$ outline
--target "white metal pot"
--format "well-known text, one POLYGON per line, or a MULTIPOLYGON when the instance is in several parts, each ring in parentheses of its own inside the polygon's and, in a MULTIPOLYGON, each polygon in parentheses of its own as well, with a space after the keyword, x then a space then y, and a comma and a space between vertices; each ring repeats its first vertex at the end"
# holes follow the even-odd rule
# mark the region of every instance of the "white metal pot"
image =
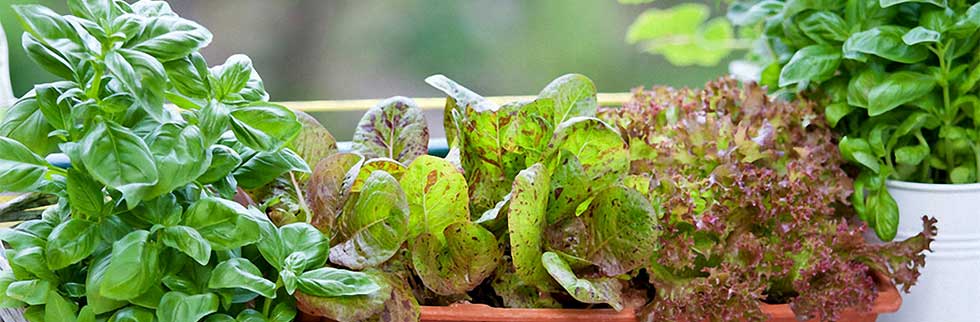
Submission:
POLYGON ((897 313, 881 315, 879 321, 896 322, 975 322, 980 321, 980 184, 927 184, 896 181, 887 181, 887 188, 896 201, 900 212, 900 219, 896 240, 901 240, 918 234, 922 228, 921 216, 926 215, 937 218, 938 235, 932 246, 934 252, 927 254, 926 263, 918 282, 911 290, 911 294, 905 294, 902 306, 897 313))

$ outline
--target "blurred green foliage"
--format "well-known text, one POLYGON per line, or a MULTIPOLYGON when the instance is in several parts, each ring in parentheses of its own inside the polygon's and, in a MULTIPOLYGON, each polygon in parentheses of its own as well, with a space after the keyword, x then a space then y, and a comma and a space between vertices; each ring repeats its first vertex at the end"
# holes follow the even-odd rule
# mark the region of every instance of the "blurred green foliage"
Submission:
MULTIPOLYGON (((698 86, 726 71, 725 63, 709 68, 687 68, 674 66, 661 57, 646 54, 624 41, 629 24, 646 8, 624 5, 614 0, 485 0, 463 1, 441 0, 353 1, 292 0, 288 1, 247 0, 172 0, 171 4, 181 15, 200 22, 214 32, 216 41, 202 51, 211 62, 235 53, 247 53, 263 77, 273 100, 381 98, 393 96, 428 97, 441 95, 422 82, 426 76, 439 73, 452 77, 487 95, 510 95, 531 94, 557 76, 571 72, 582 73, 592 78, 602 92, 623 92, 640 85, 698 86)), ((21 28, 10 10, 10 3, 39 3, 65 13, 64 1, 40 0, 4 0, 0 6, 0 21, 6 29, 11 48, 14 93, 21 96, 35 84, 53 78, 28 60, 20 46, 21 28)), ((341 140, 349 139, 360 113, 316 115, 341 140)), ((714 7, 716 0, 694 1, 656 1, 656 6, 672 6, 682 2, 694 2, 714 7)), ((431 123, 438 124, 440 115, 428 115, 431 123)))

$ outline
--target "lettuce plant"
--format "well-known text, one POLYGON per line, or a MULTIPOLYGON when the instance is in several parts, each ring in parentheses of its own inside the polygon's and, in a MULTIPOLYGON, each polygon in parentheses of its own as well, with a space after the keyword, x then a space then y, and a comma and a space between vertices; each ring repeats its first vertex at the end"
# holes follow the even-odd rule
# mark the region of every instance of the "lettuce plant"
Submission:
POLYGON ((705 22, 709 12, 706 6, 684 5, 666 10, 653 9, 636 20, 628 37, 631 41, 650 41, 666 57, 676 64, 691 64, 682 58, 707 56, 717 58, 706 63, 715 64, 732 49, 749 49, 748 60, 761 67, 747 76, 786 94, 798 92, 822 101, 828 123, 845 136, 838 145, 845 158, 861 169, 852 202, 860 217, 868 223, 882 240, 894 239, 898 224, 898 207, 884 186, 887 179, 928 183, 957 184, 980 182, 980 146, 974 143, 979 138, 977 113, 980 103, 980 73, 974 68, 980 61, 980 3, 974 0, 879 0, 822 1, 732 0, 728 8, 727 21, 718 18, 705 22), (699 38, 694 35, 713 30, 726 31, 699 38), (692 41, 671 42, 678 38, 692 41))
POLYGON ((630 146, 630 170, 625 182, 666 211, 659 222, 664 231, 656 241, 659 247, 646 271, 657 295, 643 311, 647 320, 668 321, 763 321, 767 318, 760 309, 760 303, 788 303, 801 321, 816 317, 834 321, 845 308, 869 309, 877 293, 870 271, 882 272, 907 291, 915 283, 927 249, 935 234, 934 219, 924 218, 923 233, 901 242, 869 245, 863 238, 864 224, 847 219, 854 216, 847 200, 853 192, 852 181, 841 168, 842 159, 830 128, 810 101, 790 102, 768 98, 763 88, 749 83, 744 88, 731 78, 708 83, 703 90, 656 88, 649 91, 635 91, 635 99, 621 108, 602 109, 600 116, 621 128, 630 146))
POLYGON ((57 204, 45 210, 41 217, 0 232, 12 270, 0 273, 0 306, 26 307, 25 316, 29 321, 292 321, 297 312, 291 294, 312 294, 340 300, 371 296, 383 290, 370 274, 326 267, 330 239, 306 220, 277 227, 259 210, 232 201, 243 195, 238 187, 256 189, 287 173, 311 172, 302 157, 319 158, 324 152, 310 147, 308 140, 324 137, 322 128, 305 128, 292 111, 268 102, 262 81, 245 55, 234 55, 220 65, 209 67, 198 51, 213 38, 206 28, 176 15, 164 1, 68 0, 72 15, 61 15, 37 4, 13 6, 25 28, 23 47, 36 63, 62 80, 35 86, 33 93, 17 102, 0 123, 0 191, 42 193, 58 196, 57 204), (51 166, 42 156, 57 150, 67 154, 73 166, 68 170, 51 166))
POLYGON ((645 287, 633 285, 631 279, 650 263, 659 231, 656 208, 639 192, 625 185, 629 150, 620 132, 594 117, 598 107, 593 83, 582 75, 566 75, 549 84, 535 100, 498 106, 439 74, 426 81, 448 94, 445 123, 453 148, 447 159, 425 155, 429 133, 420 109, 409 99, 397 97, 385 101, 365 113, 354 135, 352 152, 334 154, 318 162, 308 180, 301 184, 314 226, 333 235, 328 261, 334 265, 376 276, 382 291, 377 295, 347 301, 298 291, 298 306, 305 312, 344 322, 382 316, 386 320, 411 321, 419 317, 419 304, 436 305, 466 301, 509 307, 578 307, 600 303, 618 309, 645 303, 645 287))

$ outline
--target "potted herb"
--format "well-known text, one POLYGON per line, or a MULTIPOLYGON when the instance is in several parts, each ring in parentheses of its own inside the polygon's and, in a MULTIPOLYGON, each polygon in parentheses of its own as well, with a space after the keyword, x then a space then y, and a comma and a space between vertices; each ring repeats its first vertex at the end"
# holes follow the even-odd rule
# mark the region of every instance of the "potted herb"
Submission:
MULTIPOLYGON (((886 318, 907 321, 939 320, 968 321, 980 315, 980 308, 972 304, 980 294, 980 277, 973 273, 980 262, 980 221, 974 212, 980 199, 980 148, 977 144, 980 104, 980 72, 976 67, 980 62, 980 4, 975 1, 810 1, 733 1, 726 15, 731 24, 716 19, 714 25, 727 25, 728 34, 715 33, 711 45, 732 49, 734 44, 754 44, 747 58, 761 67, 752 76, 773 89, 788 94, 799 92, 822 102, 828 123, 844 136, 838 145, 845 158, 856 167, 855 192, 851 198, 858 215, 884 240, 909 237, 918 231, 918 217, 924 214, 936 216, 943 234, 936 240, 935 256, 900 313, 886 318), (740 27, 738 40, 730 25, 740 27)), ((649 19, 638 22, 632 34, 639 40, 658 38, 668 31, 649 19)), ((692 9, 679 7, 657 13, 675 18, 692 9)), ((685 25, 699 25, 701 21, 687 20, 685 25)))
POLYGON ((57 196, 57 204, 45 210, 40 219, 29 220, 0 233, 11 269, 0 273, 0 307, 27 307, 23 317, 30 321, 291 321, 296 314, 293 294, 301 293, 351 300, 379 293, 383 287, 372 274, 325 267, 330 239, 306 221, 277 227, 259 209, 234 203, 238 182, 259 185, 285 172, 310 172, 306 164, 291 147, 302 126, 290 110, 269 102, 261 80, 246 56, 234 55, 223 64, 209 68, 198 50, 210 42, 213 35, 197 23, 178 17, 164 1, 73 1, 68 2, 72 15, 61 15, 39 5, 13 6, 25 28, 24 45, 31 59, 62 80, 36 86, 33 94, 18 101, 0 124, 0 192, 38 192, 57 196), (56 149, 68 154, 72 166, 67 170, 50 165, 42 156, 56 149), (166 100, 183 108, 179 112, 164 106, 166 100))

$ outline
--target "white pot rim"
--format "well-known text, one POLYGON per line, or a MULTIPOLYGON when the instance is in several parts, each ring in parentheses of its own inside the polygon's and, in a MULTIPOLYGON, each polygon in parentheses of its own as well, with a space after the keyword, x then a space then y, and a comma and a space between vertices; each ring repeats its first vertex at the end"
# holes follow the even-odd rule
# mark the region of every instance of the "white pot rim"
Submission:
POLYGON ((980 192, 980 183, 960 184, 944 184, 922 183, 893 180, 886 180, 886 186, 889 188, 894 188, 906 190, 929 192, 968 192, 975 191, 980 192))

